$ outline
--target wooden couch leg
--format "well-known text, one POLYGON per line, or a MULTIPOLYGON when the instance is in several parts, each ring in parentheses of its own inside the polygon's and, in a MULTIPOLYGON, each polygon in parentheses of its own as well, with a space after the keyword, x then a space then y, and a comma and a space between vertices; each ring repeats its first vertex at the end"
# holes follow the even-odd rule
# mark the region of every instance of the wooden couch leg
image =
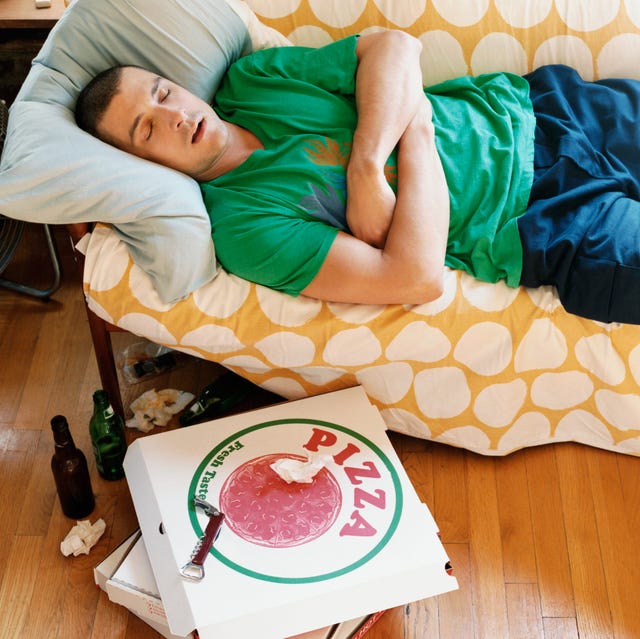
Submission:
POLYGON ((112 344, 107 323, 101 318, 94 313, 86 305, 86 309, 96 358, 103 389, 107 392, 114 410, 124 418, 124 413, 115 360, 112 348, 112 344))
MULTIPOLYGON (((115 360, 113 353, 110 331, 120 331, 117 327, 108 323, 90 310, 85 296, 84 301, 100 377, 103 389, 108 393, 113 408, 124 418, 124 413, 115 360)), ((67 224, 66 227, 72 243, 79 279, 80 286, 82 286, 82 273, 84 262, 84 256, 79 252, 75 250, 75 246, 91 229, 91 225, 87 223, 67 224)))

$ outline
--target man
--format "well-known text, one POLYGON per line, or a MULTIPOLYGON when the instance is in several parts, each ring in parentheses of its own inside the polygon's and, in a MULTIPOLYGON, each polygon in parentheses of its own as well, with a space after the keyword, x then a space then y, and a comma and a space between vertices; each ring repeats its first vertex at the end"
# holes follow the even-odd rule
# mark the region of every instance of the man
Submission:
POLYGON ((321 49, 282 48, 258 52, 233 64, 211 107, 170 81, 138 68, 126 67, 95 78, 79 100, 76 112, 79 125, 119 148, 187 173, 199 181, 211 220, 216 249, 223 267, 241 276, 292 294, 353 303, 424 303, 440 296, 444 264, 465 270, 486 281, 505 280, 509 286, 555 284, 568 311, 601 320, 640 323, 640 252, 638 136, 611 116, 619 106, 627 118, 638 121, 638 89, 631 83, 584 83, 566 67, 540 69, 526 78, 503 73, 460 78, 424 91, 421 82, 419 41, 401 32, 391 31, 338 41, 321 49), (605 128, 596 122, 603 112, 610 115, 605 128))

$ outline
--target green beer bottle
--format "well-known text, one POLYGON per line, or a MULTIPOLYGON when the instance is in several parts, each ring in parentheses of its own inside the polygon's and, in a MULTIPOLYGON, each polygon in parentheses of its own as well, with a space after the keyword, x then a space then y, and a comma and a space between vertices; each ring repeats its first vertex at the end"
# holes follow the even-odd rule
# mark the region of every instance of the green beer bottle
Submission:
POLYGON ((110 403, 107 393, 103 390, 96 390, 93 395, 94 409, 89 428, 97 467, 100 476, 108 480, 117 480, 124 476, 123 462, 127 447, 123 421, 120 415, 116 414, 110 403))

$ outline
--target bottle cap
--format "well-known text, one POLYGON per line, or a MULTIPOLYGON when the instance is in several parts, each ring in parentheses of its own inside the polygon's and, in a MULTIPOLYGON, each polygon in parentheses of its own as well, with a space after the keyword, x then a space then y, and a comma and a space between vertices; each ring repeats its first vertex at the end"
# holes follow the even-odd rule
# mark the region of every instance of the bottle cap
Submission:
POLYGON ((68 428, 67 418, 62 415, 55 415, 51 420, 51 427, 54 432, 60 432, 68 428))

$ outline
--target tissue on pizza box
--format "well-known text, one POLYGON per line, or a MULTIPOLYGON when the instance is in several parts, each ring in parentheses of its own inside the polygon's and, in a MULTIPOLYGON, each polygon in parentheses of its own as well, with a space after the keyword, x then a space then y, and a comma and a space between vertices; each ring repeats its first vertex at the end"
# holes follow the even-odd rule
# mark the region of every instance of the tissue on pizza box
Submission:
POLYGON ((172 633, 185 635, 197 628, 201 639, 233 639, 256 636, 266 639, 278 639, 453 590, 458 584, 445 568, 448 559, 438 537, 436 525, 427 507, 420 502, 387 436, 385 423, 360 386, 273 406, 193 426, 141 438, 130 445, 125 461, 125 471, 151 565, 172 633), (207 514, 193 505, 196 496, 219 508, 225 516, 223 527, 205 562, 202 582, 187 581, 179 571, 190 559, 208 523, 207 514), (310 483, 286 483, 270 467, 283 458, 303 460, 319 453, 329 460, 310 483))

